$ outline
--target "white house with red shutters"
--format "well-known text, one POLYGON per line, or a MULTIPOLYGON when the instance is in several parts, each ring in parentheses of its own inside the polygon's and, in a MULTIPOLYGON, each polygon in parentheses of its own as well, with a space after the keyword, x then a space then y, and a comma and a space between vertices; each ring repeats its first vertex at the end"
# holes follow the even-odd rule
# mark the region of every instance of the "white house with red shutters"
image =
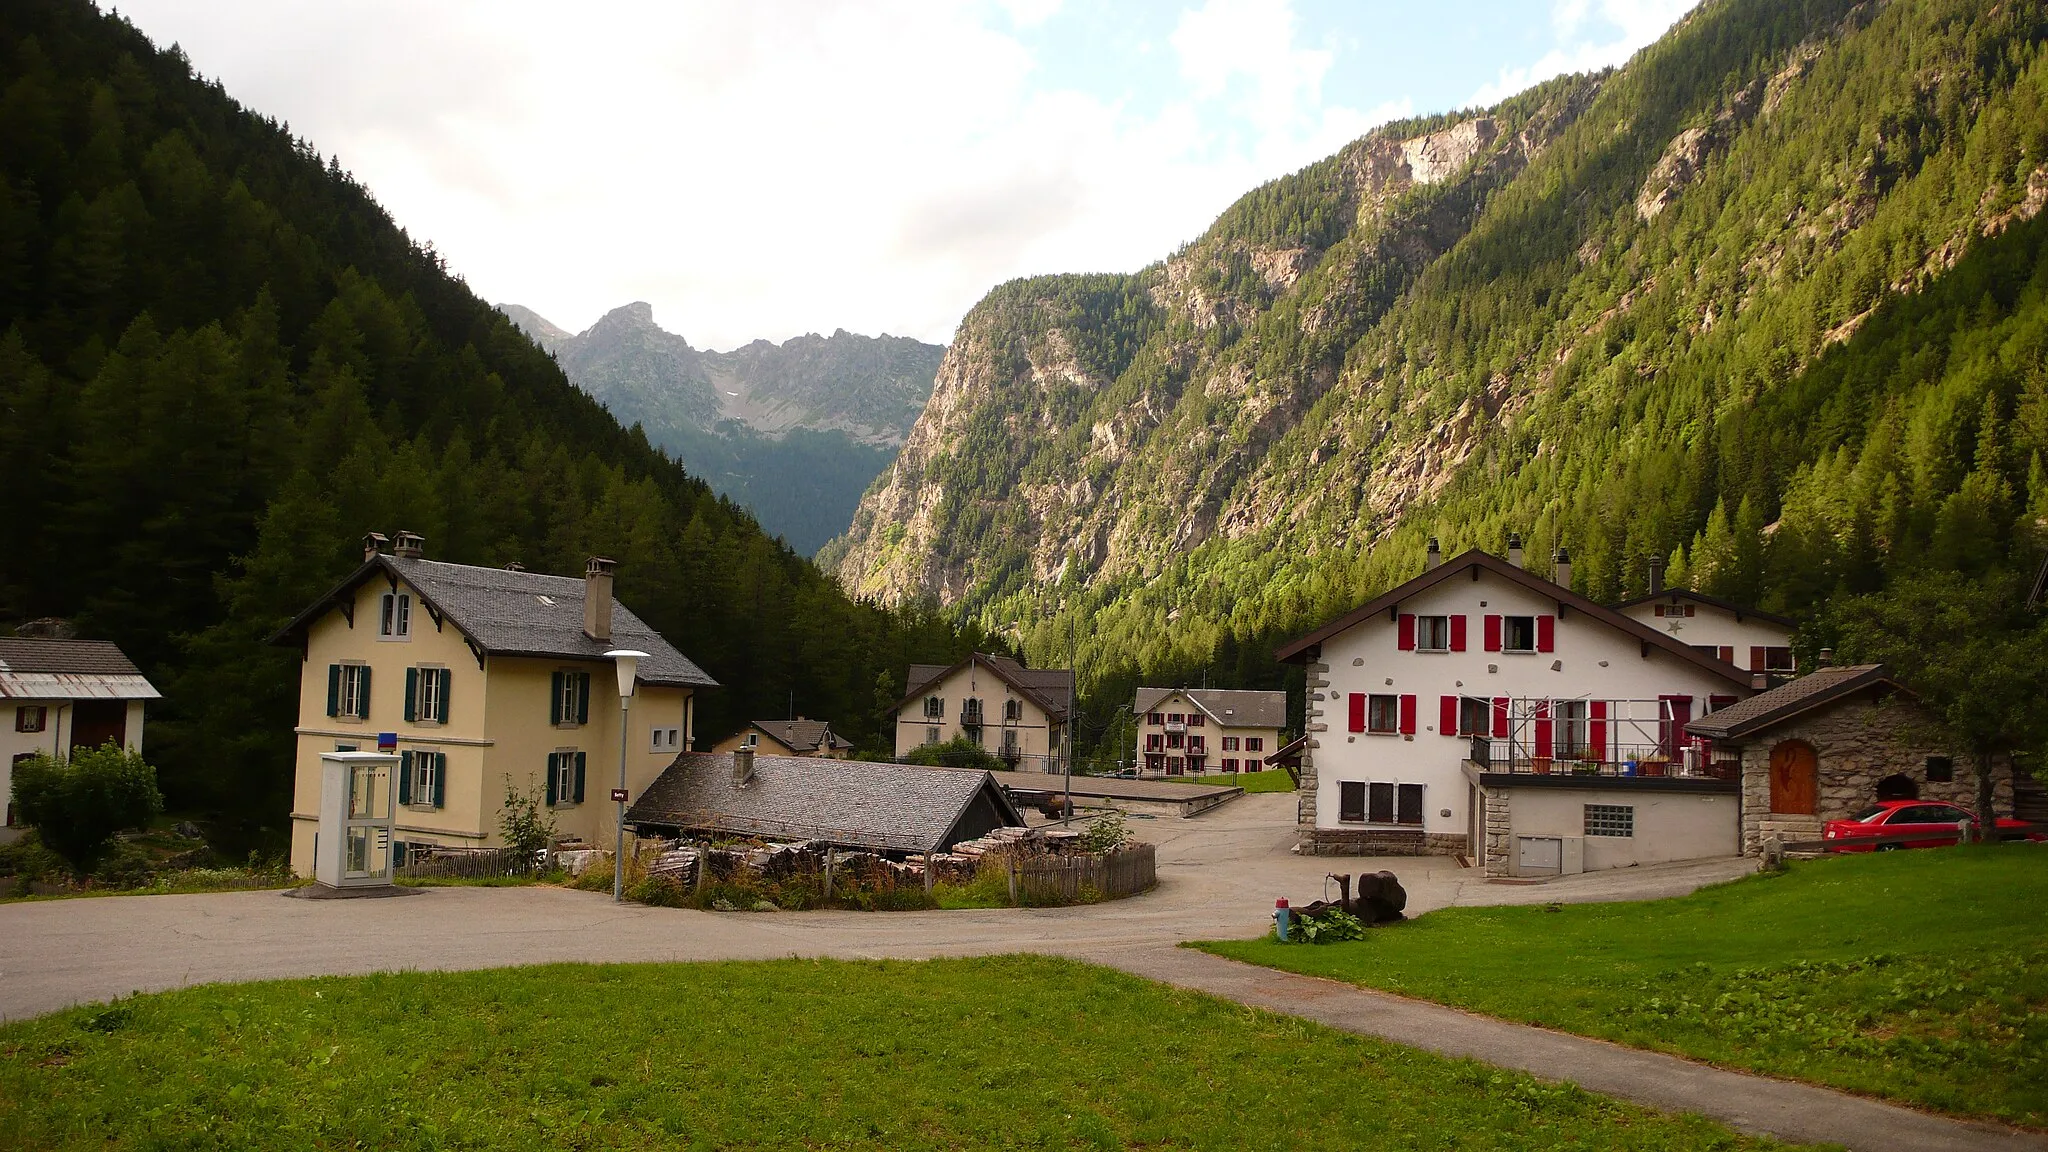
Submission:
POLYGON ((1690 719, 1752 694, 1751 673, 1663 631, 1581 596, 1569 589, 1569 560, 1559 553, 1555 582, 1525 570, 1514 540, 1507 559, 1476 550, 1442 562, 1433 543, 1424 574, 1278 649, 1277 658, 1306 665, 1308 692, 1299 802, 1299 851, 1312 854, 1446 853, 1473 856, 1495 873, 1537 874, 1734 853, 1740 847, 1737 773, 1684 731, 1690 719))
POLYGON ((1794 620, 1684 588, 1666 588, 1663 584, 1663 562, 1652 557, 1648 573, 1649 591, 1643 596, 1613 605, 1615 610, 1702 651, 1766 679, 1773 686, 1798 675, 1791 639, 1797 625, 1794 620))

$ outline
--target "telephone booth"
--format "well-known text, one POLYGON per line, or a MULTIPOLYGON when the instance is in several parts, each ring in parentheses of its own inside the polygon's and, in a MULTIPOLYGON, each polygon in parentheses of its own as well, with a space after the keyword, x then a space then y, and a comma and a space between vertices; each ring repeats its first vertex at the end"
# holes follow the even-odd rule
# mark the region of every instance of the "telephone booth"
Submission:
POLYGON ((322 753, 322 787, 319 831, 316 840, 314 877, 317 883, 333 889, 353 889, 392 885, 395 814, 395 775, 400 756, 392 752, 342 751, 322 753))

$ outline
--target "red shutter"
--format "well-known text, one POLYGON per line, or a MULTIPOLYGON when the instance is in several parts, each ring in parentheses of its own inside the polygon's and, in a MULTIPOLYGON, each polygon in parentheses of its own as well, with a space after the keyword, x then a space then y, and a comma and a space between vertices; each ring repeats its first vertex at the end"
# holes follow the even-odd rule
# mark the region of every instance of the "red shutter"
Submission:
POLYGON ((1449 646, 1452 652, 1464 652, 1467 648, 1467 617, 1462 614, 1449 616, 1450 641, 1449 646))
POLYGON ((1735 650, 1733 646, 1720 646, 1718 650, 1719 657, 1722 661, 1733 665, 1735 658, 1735 650))
POLYGON ((1556 617, 1551 615, 1543 615, 1536 618, 1537 634, 1537 651, 1545 653, 1553 652, 1555 648, 1555 629, 1556 617))
POLYGON ((1502 650, 1502 616, 1495 614, 1489 614, 1484 617, 1484 642, 1485 650, 1489 652, 1498 652, 1502 650))
POLYGON ((1416 646, 1416 618, 1413 614, 1403 613, 1398 615, 1398 649, 1404 651, 1413 651, 1416 646))
POLYGON ((1355 692, 1349 696, 1349 730, 1355 733, 1364 732, 1366 727, 1366 707, 1367 699, 1366 694, 1355 692))
POLYGON ((1595 761, 1605 761, 1608 703, 1604 700, 1594 700, 1589 702, 1589 724, 1588 759, 1595 761))
POLYGON ((1761 646, 1753 646, 1750 650, 1750 663, 1749 667, 1751 671, 1763 671, 1767 665, 1766 648, 1761 646))
POLYGON ((1552 722, 1550 718, 1550 703, 1546 701, 1538 701, 1535 707, 1535 756, 1539 758, 1549 758, 1552 754, 1552 722))
POLYGON ((1440 698, 1440 721, 1439 730, 1441 735, 1450 736, 1458 736, 1459 697, 1446 695, 1440 698))
POLYGON ((1403 735, 1413 735, 1417 728, 1417 696, 1404 694, 1400 698, 1400 730, 1403 735))
POLYGON ((1492 702, 1493 737, 1506 738, 1510 735, 1509 718, 1509 697, 1495 697, 1492 702))

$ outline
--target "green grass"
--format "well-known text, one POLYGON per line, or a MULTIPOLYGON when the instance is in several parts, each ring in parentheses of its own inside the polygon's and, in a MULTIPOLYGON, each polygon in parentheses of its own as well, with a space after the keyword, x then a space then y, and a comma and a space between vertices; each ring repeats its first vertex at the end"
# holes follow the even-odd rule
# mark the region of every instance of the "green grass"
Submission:
POLYGON ((363 1147, 397 1149, 511 1148, 1024 1148, 1545 1149, 1549 1148, 1730 1149, 1773 1147, 1697 1118, 1665 1116, 1579 1090, 1276 1017, 1076 962, 1038 956, 973 960, 537 967, 461 973, 412 973, 204 987, 86 1007, 0 1028, 0 1147, 23 1148, 363 1147))
POLYGON ((1220 779, 1221 783, 1237 785, 1243 787, 1246 793, 1291 792, 1297 790, 1293 779, 1285 770, 1266 770, 1232 775, 1227 774, 1220 779))
POLYGON ((1976 849, 1890 853, 1795 863, 1784 875, 1765 874, 1675 899, 1641 903, 1446 909, 1374 932, 1362 942, 1326 946, 1279 945, 1268 940, 1196 944, 1219 955, 1425 998, 1501 1017, 1904 1101, 1952 1113, 2048 1127, 2048 851, 2031 844, 1976 849))

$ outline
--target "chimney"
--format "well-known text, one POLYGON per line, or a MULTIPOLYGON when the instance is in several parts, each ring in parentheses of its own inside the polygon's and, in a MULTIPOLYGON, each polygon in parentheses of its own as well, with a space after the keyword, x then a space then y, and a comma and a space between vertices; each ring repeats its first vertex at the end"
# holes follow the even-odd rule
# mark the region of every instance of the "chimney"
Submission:
POLYGON ((584 631, 590 639, 609 642, 612 637, 612 614, 614 573, 617 563, 608 559, 592 556, 586 562, 586 584, 584 604, 584 631))
POLYGON ((1663 590, 1663 584, 1665 561, 1662 557, 1652 556, 1648 561, 1648 595, 1654 596, 1660 594, 1663 590))
POLYGON ((1518 568, 1523 567, 1524 563, 1524 554, 1522 538, 1518 533, 1510 533, 1507 542, 1507 559, 1510 564, 1518 568))
POLYGON ((395 535, 393 555, 400 558, 417 559, 423 558, 424 546, 424 537, 410 531, 402 530, 395 535))
POLYGON ((733 783, 736 788, 746 788, 754 780, 756 747, 751 735, 747 742, 733 752, 733 783))
POLYGON ((363 559, 368 562, 384 551, 390 541, 381 533, 372 532, 367 534, 362 538, 363 552, 363 559))
POLYGON ((1818 668, 1827 668, 1833 666, 1835 651, 1831 648, 1823 648, 1819 650, 1817 664, 1818 668))
POLYGON ((1428 541, 1425 558, 1424 572, 1428 572, 1437 568, 1442 564, 1442 555, 1438 539, 1432 536, 1428 541))
POLYGON ((1559 547, 1554 554, 1554 583, 1569 589, 1571 585, 1572 570, 1570 556, 1565 548, 1559 547))

